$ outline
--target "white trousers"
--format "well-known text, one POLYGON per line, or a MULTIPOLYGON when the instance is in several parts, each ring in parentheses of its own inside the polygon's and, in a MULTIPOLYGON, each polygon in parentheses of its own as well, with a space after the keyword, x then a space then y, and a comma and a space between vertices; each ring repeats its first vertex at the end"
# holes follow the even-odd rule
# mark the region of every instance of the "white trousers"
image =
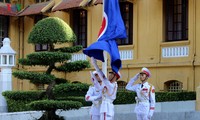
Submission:
POLYGON ((91 120, 100 120, 100 115, 91 115, 91 120))
POLYGON ((149 120, 151 119, 148 119, 147 114, 136 114, 137 118, 137 120, 149 120))
POLYGON ((107 115, 106 113, 102 113, 100 116, 100 120, 114 120, 114 116, 107 115))

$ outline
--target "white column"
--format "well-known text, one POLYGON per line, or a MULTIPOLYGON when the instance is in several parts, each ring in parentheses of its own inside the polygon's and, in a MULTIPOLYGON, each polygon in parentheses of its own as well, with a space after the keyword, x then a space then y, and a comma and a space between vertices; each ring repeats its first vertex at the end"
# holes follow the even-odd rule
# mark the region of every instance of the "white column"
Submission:
POLYGON ((11 48, 10 43, 10 39, 8 38, 4 38, 3 42, 3 46, 0 49, 0 71, 1 69, 0 74, 0 112, 7 112, 7 104, 6 100, 3 95, 2 97, 2 92, 9 90, 10 92, 12 89, 12 67, 16 66, 15 65, 15 58, 14 60, 16 52, 11 48))
POLYGON ((5 99, 3 95, 2 97, 2 92, 9 90, 12 90, 12 72, 11 67, 6 67, 4 68, 5 67, 1 68, 0 77, 0 94, 1 92, 0 97, 0 112, 7 112, 7 106, 6 99, 5 99))

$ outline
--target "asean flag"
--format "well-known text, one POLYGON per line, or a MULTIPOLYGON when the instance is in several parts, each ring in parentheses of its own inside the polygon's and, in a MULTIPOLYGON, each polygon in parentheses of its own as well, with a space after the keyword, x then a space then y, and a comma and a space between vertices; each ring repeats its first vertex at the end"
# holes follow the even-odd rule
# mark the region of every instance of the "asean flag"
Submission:
POLYGON ((123 20, 122 19, 120 11, 119 4, 118 0, 104 0, 103 6, 104 4, 104 10, 102 24, 99 32, 97 41, 92 44, 87 48, 83 50, 83 53, 89 56, 89 57, 93 57, 98 60, 104 61, 103 51, 107 51, 109 53, 111 60, 111 66, 112 70, 116 73, 118 73, 118 72, 122 65, 121 66, 121 61, 117 43, 116 42, 117 39, 123 39, 127 37, 126 32, 126 31, 123 20))

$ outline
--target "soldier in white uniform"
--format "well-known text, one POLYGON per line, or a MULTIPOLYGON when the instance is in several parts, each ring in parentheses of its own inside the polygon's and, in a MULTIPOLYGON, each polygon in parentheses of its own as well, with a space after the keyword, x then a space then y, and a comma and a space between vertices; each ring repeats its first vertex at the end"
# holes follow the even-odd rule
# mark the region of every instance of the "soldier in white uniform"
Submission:
POLYGON ((155 90, 154 86, 148 83, 147 80, 151 75, 150 71, 146 68, 142 68, 141 72, 137 74, 132 78, 131 79, 127 85, 126 88, 128 90, 136 92, 137 96, 136 99, 136 103, 135 112, 137 116, 137 120, 151 120, 151 118, 153 115, 155 107, 155 102, 156 104, 155 97, 155 90), (140 76, 141 83, 135 84, 134 83, 140 76))
POLYGON ((91 76, 91 81, 93 82, 93 86, 90 86, 88 90, 86 95, 85 96, 85 100, 88 101, 92 101, 92 105, 90 109, 91 120, 100 120, 100 111, 101 99, 97 99, 100 98, 101 98, 102 91, 103 87, 102 86, 102 82, 98 75, 96 71, 92 72, 90 72, 91 76))
POLYGON ((108 80, 103 73, 99 68, 97 64, 95 59, 92 57, 91 56, 91 61, 99 76, 103 83, 104 87, 102 91, 102 103, 100 109, 100 120, 114 120, 114 107, 113 102, 116 98, 116 95, 118 86, 116 81, 121 77, 120 73, 109 72, 109 75, 108 80))

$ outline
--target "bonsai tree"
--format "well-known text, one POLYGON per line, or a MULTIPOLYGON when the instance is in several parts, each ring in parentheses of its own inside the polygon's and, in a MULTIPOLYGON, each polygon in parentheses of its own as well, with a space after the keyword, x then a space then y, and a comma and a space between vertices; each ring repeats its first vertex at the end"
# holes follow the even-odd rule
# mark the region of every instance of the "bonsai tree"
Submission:
POLYGON ((46 110, 42 117, 38 120, 57 120, 62 118, 57 116, 55 112, 58 109, 70 110, 71 109, 78 109, 83 105, 79 102, 73 101, 57 101, 54 95, 53 90, 56 84, 63 83, 67 82, 67 80, 55 76, 52 73, 53 70, 59 72, 69 72, 80 71, 86 68, 90 67, 88 61, 80 61, 70 62, 71 57, 72 53, 80 51, 82 48, 82 46, 78 46, 66 47, 55 48, 55 45, 59 44, 68 43, 72 43, 76 41, 76 37, 71 28, 62 20, 58 18, 54 17, 49 17, 39 21, 33 28, 29 35, 28 39, 28 43, 30 43, 34 45, 39 44, 48 44, 48 50, 41 52, 36 52, 29 54, 24 58, 19 59, 19 64, 32 67, 37 66, 45 66, 46 70, 43 73, 39 72, 34 72, 22 70, 16 71, 12 74, 17 78, 24 80, 30 80, 31 83, 36 84, 46 84, 47 86, 46 90, 42 93, 38 99, 38 101, 34 101, 30 103, 31 108, 35 110, 46 110), (47 99, 44 99, 44 95, 45 97, 47 99))

